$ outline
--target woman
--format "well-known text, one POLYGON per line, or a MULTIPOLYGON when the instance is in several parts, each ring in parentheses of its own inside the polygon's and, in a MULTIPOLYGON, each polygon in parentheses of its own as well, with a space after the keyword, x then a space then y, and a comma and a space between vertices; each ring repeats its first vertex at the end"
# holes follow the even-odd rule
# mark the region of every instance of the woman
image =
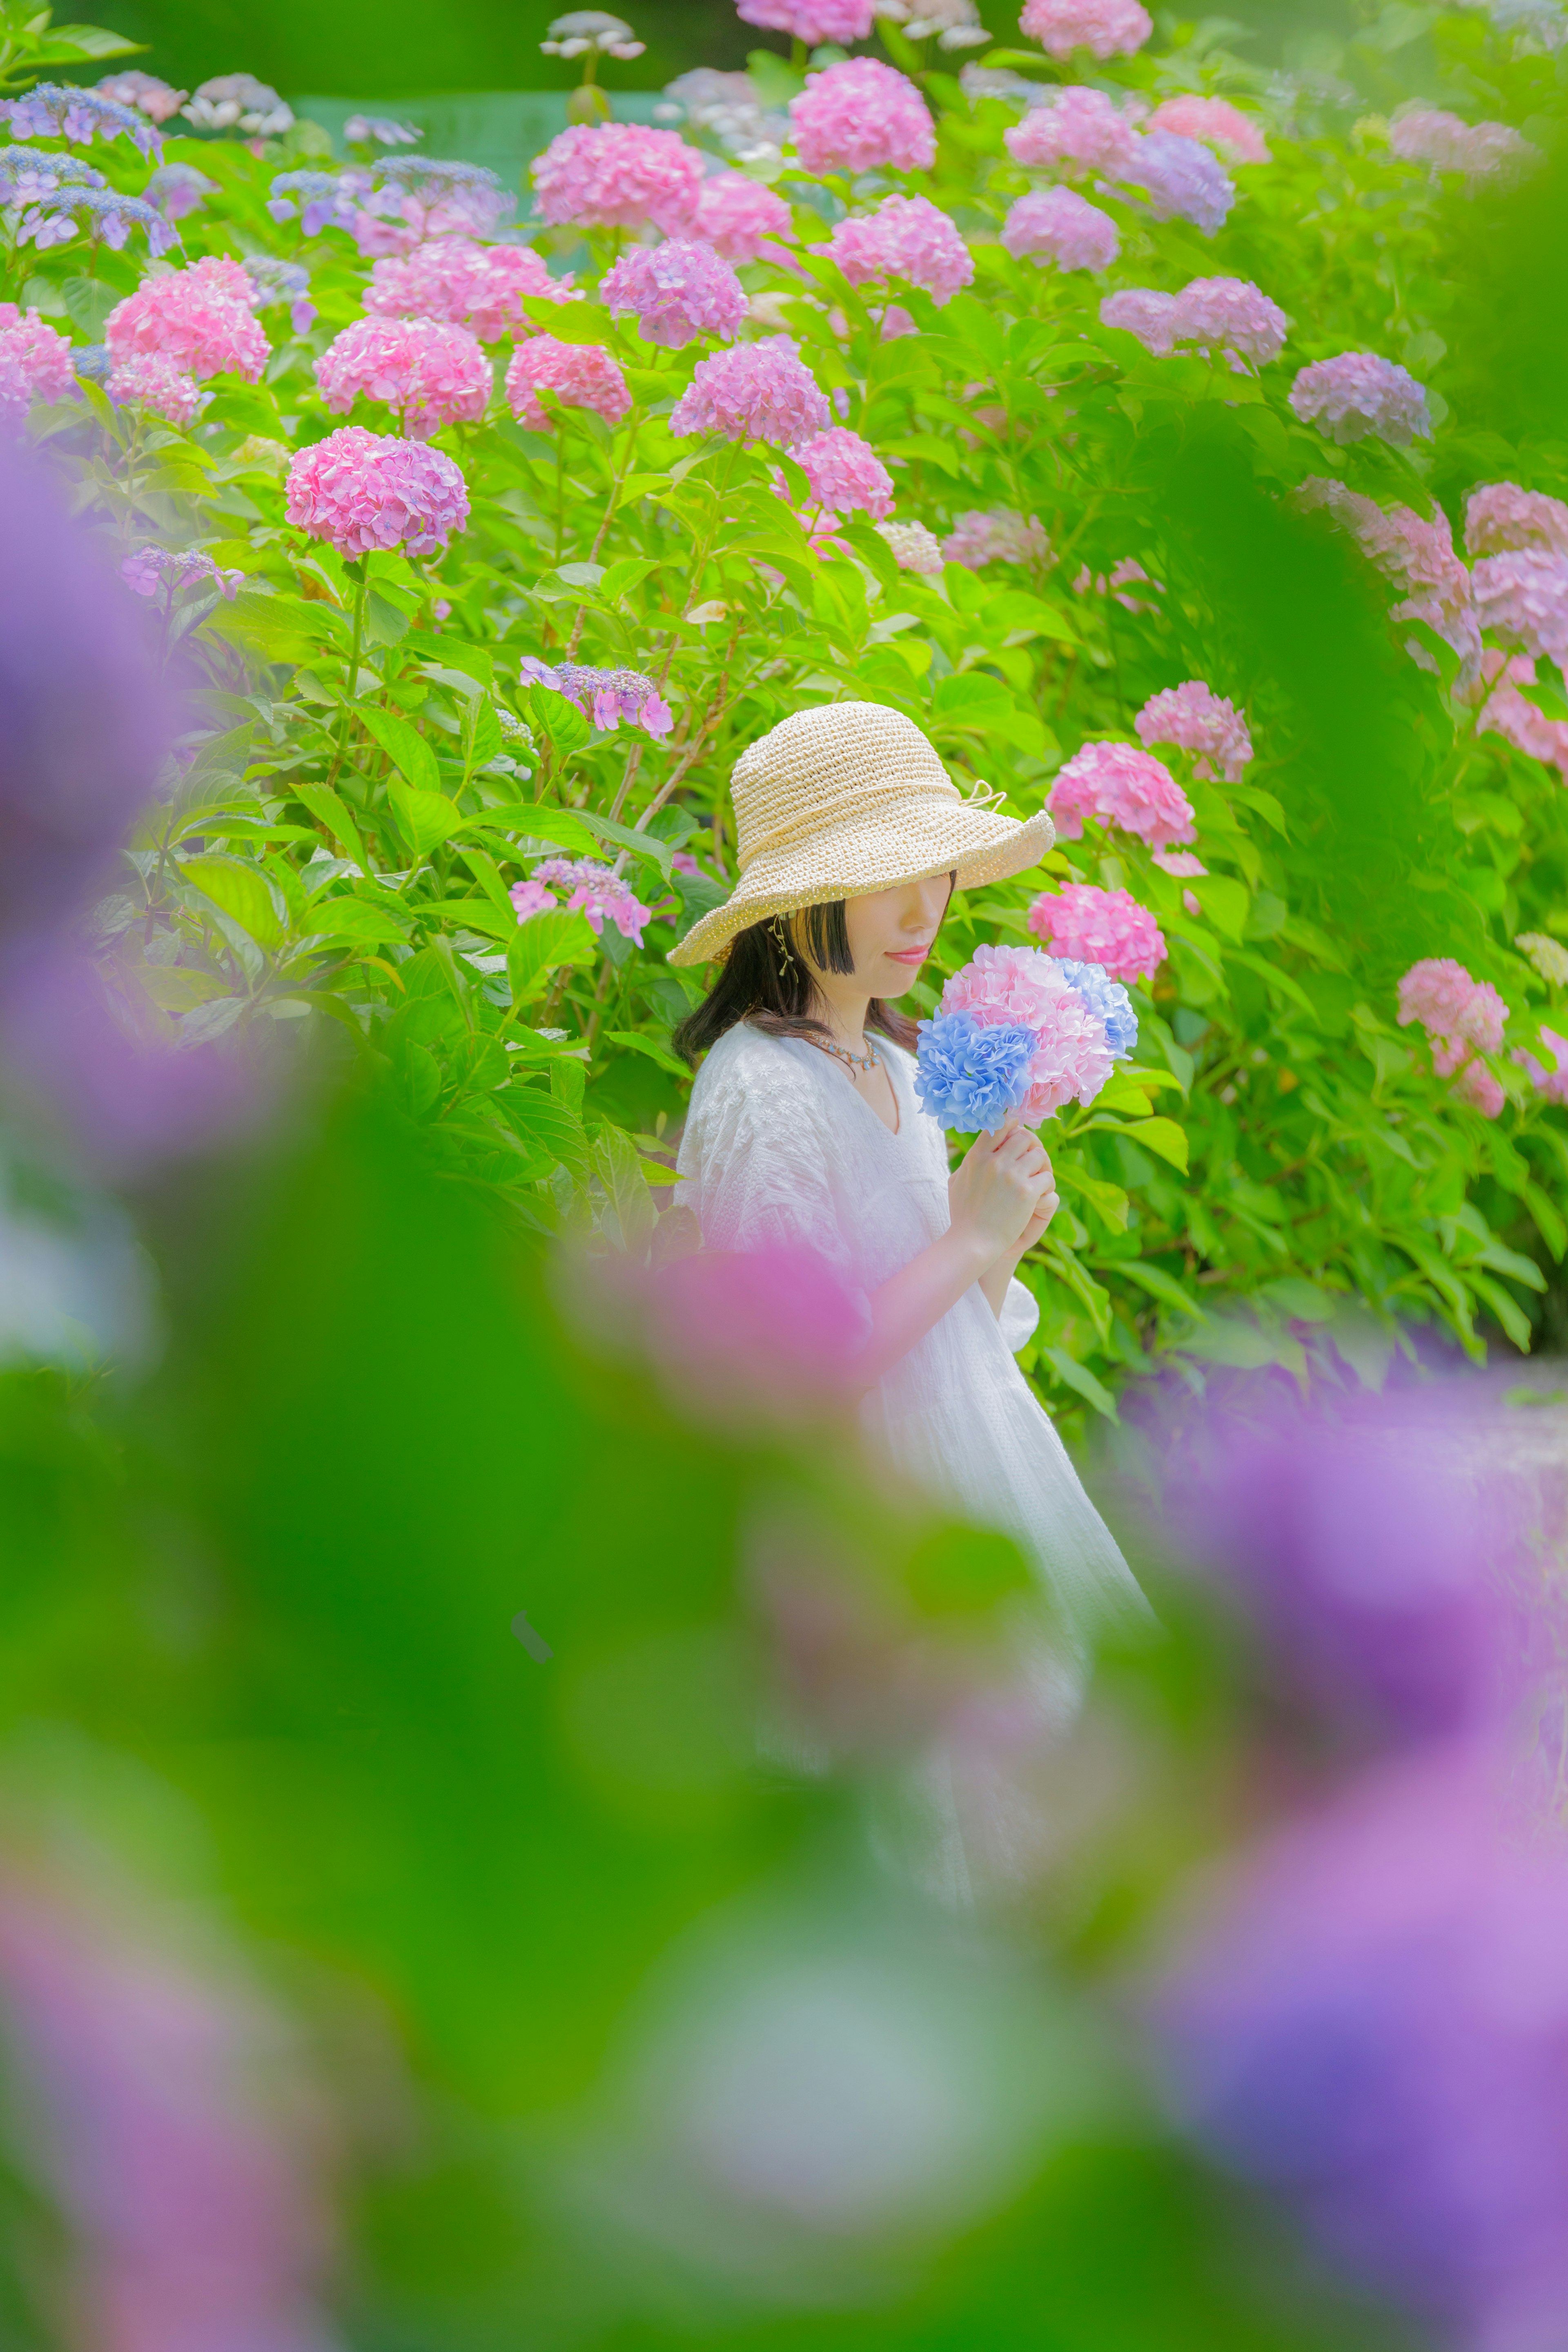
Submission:
POLYGON ((945 1137, 912 1094, 914 1024, 892 1005, 915 982, 954 889, 1024 872, 1049 849, 1054 829, 1044 813, 1020 824, 959 794, 924 735, 901 713, 856 701, 806 710, 787 718, 742 756, 731 776, 740 879, 729 901, 700 920, 670 957, 679 965, 728 957, 710 993, 682 1026, 676 1042, 691 1060, 705 1050, 679 1153, 680 1200, 696 1212, 707 1247, 733 1252, 786 1244, 819 1252, 864 1308, 867 1429, 900 1472, 977 1520, 1010 1533, 1035 1565, 1079 1659, 1109 1621, 1147 1614, 1136 1584, 1011 1353, 1031 1337, 1039 1311, 1013 1268, 1046 1229, 1058 1204, 1049 1161, 1036 1135, 1014 1127, 978 1140, 950 1176, 945 1137))

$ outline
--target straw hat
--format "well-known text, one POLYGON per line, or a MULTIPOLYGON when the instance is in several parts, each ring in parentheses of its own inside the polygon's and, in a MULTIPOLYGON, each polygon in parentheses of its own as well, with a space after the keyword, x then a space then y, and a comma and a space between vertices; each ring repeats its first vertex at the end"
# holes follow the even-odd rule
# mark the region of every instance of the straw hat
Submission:
POLYGON ((1004 878, 1037 864, 1054 842, 1053 822, 1044 811, 1022 823, 996 813, 984 786, 968 801, 960 794, 926 736, 901 712, 874 703, 847 701, 805 709, 785 719, 742 753, 731 775, 740 879, 727 902, 700 919, 668 959, 682 967, 722 958, 735 934, 755 922, 805 907, 859 896, 956 869, 959 888, 1004 878))

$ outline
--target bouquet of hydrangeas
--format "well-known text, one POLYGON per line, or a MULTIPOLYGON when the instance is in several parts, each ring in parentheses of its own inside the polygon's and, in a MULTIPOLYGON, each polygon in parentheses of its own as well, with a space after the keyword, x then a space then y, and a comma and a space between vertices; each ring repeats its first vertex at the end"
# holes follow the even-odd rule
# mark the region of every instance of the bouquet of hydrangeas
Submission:
POLYGON ((1097 965, 1056 958, 1039 948, 984 946, 947 983, 937 1015, 920 1024, 915 1087, 924 1108, 946 1128, 965 1133, 994 1131, 1014 1114, 1026 1125, 1037 1126, 1074 1098, 1087 1107, 1107 1083, 1116 1060, 1130 1056, 1137 1043, 1137 1021, 1125 989, 1097 965))

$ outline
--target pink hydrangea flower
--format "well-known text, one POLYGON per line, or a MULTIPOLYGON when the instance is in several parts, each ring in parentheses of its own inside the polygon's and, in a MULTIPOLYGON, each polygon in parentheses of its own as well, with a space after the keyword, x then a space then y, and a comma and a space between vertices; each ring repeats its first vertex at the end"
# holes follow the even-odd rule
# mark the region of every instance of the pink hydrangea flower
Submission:
POLYGON ((1545 494, 1528 491, 1510 482, 1485 485, 1471 494, 1466 507, 1465 532, 1467 545, 1472 557, 1531 549, 1547 551, 1568 556, 1568 505, 1545 494))
POLYGON ((451 535, 468 527, 468 499, 465 478, 451 458, 419 441, 376 434, 352 425, 300 451, 291 461, 287 481, 286 512, 289 522, 333 546, 341 555, 352 559, 378 549, 399 549, 413 557, 443 551, 451 535))
POLYGON ((1064 270, 1104 271, 1118 257, 1121 248, 1119 230, 1110 216, 1068 187, 1056 186, 1028 193, 1011 206, 1001 230, 1001 242, 1013 257, 1048 256, 1064 270))
POLYGON ((1106 890, 1090 885, 1068 884, 1057 892, 1042 892, 1032 904, 1027 916, 1028 928, 1060 958, 1098 965, 1123 985, 1152 980, 1169 951, 1154 917, 1124 889, 1106 890))
POLYGON ((1375 434, 1396 446, 1405 446, 1415 436, 1430 437, 1432 427, 1425 389, 1404 367, 1371 353, 1352 352, 1304 367, 1295 379, 1289 399, 1293 411, 1302 422, 1314 423, 1338 443, 1346 443, 1375 434))
POLYGON ((845 511, 863 511, 879 520, 889 514, 894 502, 894 484, 869 445, 858 434, 837 425, 807 440, 791 452, 805 474, 816 507, 832 511, 836 519, 845 511))
POLYGON ((405 431, 424 439, 445 424, 482 419, 493 389, 491 368, 476 339, 466 329, 438 320, 363 318, 345 328, 315 362, 315 373, 326 407, 342 414, 361 395, 384 404, 399 415, 405 431))
POLYGON ((1177 295, 1174 321, 1176 340, 1212 347, 1222 345, 1259 364, 1273 360, 1283 347, 1289 327, 1285 313, 1252 282, 1227 277, 1214 277, 1192 280, 1177 295))
MULTIPOLYGON (((1386 510, 1331 478, 1308 477, 1298 492, 1302 506, 1327 508, 1351 532, 1365 555, 1405 593, 1405 600, 1394 607, 1394 618, 1424 620, 1460 655, 1466 686, 1473 682, 1481 656, 1480 625, 1473 600, 1471 576, 1453 549, 1451 529, 1442 509, 1436 507, 1429 521, 1401 504, 1386 510)), ((1433 667, 1429 655, 1413 641, 1409 650, 1427 667, 1433 667)))
POLYGON ((670 732, 674 717, 654 681, 642 673, 622 667, 606 669, 568 661, 550 666, 531 655, 520 664, 520 677, 525 686, 542 686, 567 698, 601 730, 616 732, 623 719, 629 724, 639 725, 657 740, 670 732))
POLYGON ((1505 662, 1502 655, 1490 648, 1481 656, 1482 675, 1497 682, 1483 707, 1478 722, 1480 731, 1494 731, 1527 755, 1556 768, 1564 782, 1568 782, 1568 722, 1552 720, 1519 689, 1536 683, 1536 663, 1530 656, 1517 656, 1505 662))
POLYGON ((162 124, 179 111, 189 93, 139 69, 123 69, 100 79, 95 88, 115 103, 137 109, 155 123, 162 124))
POLYGON ((753 262, 763 257, 770 241, 795 242, 793 215, 789 205, 771 188, 740 172, 720 172, 704 180, 692 234, 712 246, 731 264, 753 262))
POLYGON ((737 0, 737 14, 742 21, 759 28, 778 31, 813 49, 827 43, 847 46, 868 39, 873 26, 874 0, 737 0))
POLYGON ((1087 565, 1080 568, 1072 583, 1073 593, 1082 595, 1091 591, 1100 596, 1110 595, 1122 609, 1136 614, 1157 609, 1151 604, 1120 592, 1131 583, 1145 583, 1158 588, 1163 584, 1151 582, 1149 574, 1134 558, 1124 558, 1118 561, 1108 574, 1090 574, 1087 565))
POLYGON ((1563 667, 1568 659, 1568 556, 1528 548, 1485 558, 1475 565, 1472 577, 1476 610, 1480 625, 1538 658, 1547 658, 1563 667))
MULTIPOLYGON (((1152 863, 1172 877, 1184 881, 1206 877, 1208 869, 1196 856, 1188 852, 1157 850, 1152 853, 1152 863)), ((1197 919, 1202 913, 1201 902, 1194 892, 1188 888, 1182 892, 1184 908, 1190 917, 1197 919)))
POLYGON ((1073 178, 1095 171, 1115 177, 1131 161, 1137 134, 1133 124, 1104 92, 1089 86, 1068 85, 1042 103, 1031 104, 1022 121, 1004 132, 1005 142, 1013 160, 1025 167, 1055 170, 1073 178))
POLYGON ((1036 517, 1025 518, 1009 509, 994 509, 989 510, 965 509, 955 518, 954 529, 942 549, 944 560, 976 571, 995 561, 1025 565, 1046 562, 1051 553, 1048 537, 1036 517))
POLYGON ((464 236, 448 236, 422 242, 405 256, 377 259, 363 304, 367 313, 384 317, 432 319, 466 327, 482 341, 492 341, 521 322, 523 299, 559 300, 569 299, 569 284, 552 278, 542 257, 532 247, 505 245, 486 247, 464 236))
POLYGON ((838 222, 826 250, 852 285, 894 278, 928 289, 940 307, 973 278, 974 264, 967 247, 947 215, 926 198, 896 195, 887 196, 872 214, 838 222))
POLYGON ((536 399, 540 388, 549 390, 563 406, 590 409, 613 425, 627 415, 632 398, 621 368, 607 350, 601 346, 567 344, 551 336, 543 335, 522 340, 516 346, 505 377, 505 396, 515 418, 536 432, 552 430, 554 421, 536 399))
POLYGON ((521 921, 554 909, 559 903, 554 895, 536 875, 512 885, 508 896, 521 921))
POLYGON ((1506 1097, 1500 1083, 1483 1060, 1477 1057, 1466 1064, 1450 1090, 1453 1097, 1477 1109, 1489 1118, 1497 1119, 1505 1107, 1506 1097))
POLYGON ((837 63, 809 78, 805 91, 789 103, 795 145, 802 167, 814 173, 837 171, 857 173, 878 169, 929 170, 935 161, 935 133, 931 117, 920 90, 907 77, 876 59, 858 58, 837 63))
POLYGON ((1273 159, 1258 124, 1224 99, 1184 94, 1163 100, 1149 119, 1149 130, 1163 131, 1220 147, 1235 163, 1266 163, 1273 159))
POLYGON ((603 278, 599 298, 613 313, 630 310, 637 316, 644 340, 670 349, 680 348, 704 333, 728 339, 737 334, 747 317, 747 297, 733 269, 710 244, 673 239, 654 247, 637 247, 624 256, 603 278))
POLYGON ((721 352, 698 362, 690 383, 669 416, 670 432, 679 436, 715 431, 729 439, 791 448, 830 425, 832 413, 827 398, 800 359, 794 341, 783 335, 721 352))
POLYGON ((534 869, 534 883, 553 883, 568 891, 567 911, 582 911, 596 934, 601 934, 607 917, 621 935, 640 948, 643 942, 643 930, 653 911, 637 900, 628 885, 607 866, 587 859, 574 861, 559 858, 544 860, 534 869))
POLYGON ((1173 352, 1179 331, 1176 297, 1149 289, 1130 289, 1115 293, 1101 301, 1099 316, 1103 326, 1134 334, 1152 354, 1163 357, 1173 352))
POLYGON ((898 569, 929 576, 940 574, 944 560, 942 543, 923 523, 885 521, 878 525, 879 533, 888 544, 898 569))
POLYGON ((1018 25, 1026 37, 1037 39, 1052 57, 1066 58, 1077 47, 1087 48, 1101 61, 1115 55, 1132 54, 1148 41, 1153 30, 1152 16, 1138 0, 1026 0, 1018 25))
POLYGON ((206 402, 195 378, 165 352, 135 353, 110 371, 105 382, 105 391, 115 403, 136 403, 180 429, 188 429, 206 402))
POLYGON ((147 352, 163 352, 196 379, 234 372, 251 383, 258 380, 271 348, 250 307, 252 282, 238 263, 213 256, 186 269, 147 279, 109 314, 103 335, 117 365, 147 352))
MULTIPOLYGON (((1190 680, 1154 695, 1135 716, 1133 729, 1145 747, 1159 743, 1177 746, 1194 753, 1197 774, 1212 777, 1216 770, 1227 782, 1239 782, 1254 753, 1246 720, 1229 699, 1215 695, 1203 681, 1190 680)), ((1165 870, 1178 871, 1173 864, 1165 870)))
POLYGON ((1225 222, 1235 202, 1236 189, 1212 154, 1198 142, 1164 131, 1151 131, 1138 137, 1131 160, 1121 169, 1121 179, 1144 190, 1152 219, 1159 222, 1178 218, 1189 220, 1211 236, 1225 222))
POLYGON ((1432 1043, 1434 1069, 1441 1076, 1461 1073, 1454 1092, 1489 1117, 1496 1117, 1503 1106, 1502 1090, 1484 1063, 1473 1060, 1472 1055, 1500 1051, 1510 1008, 1489 983, 1478 982, 1465 967, 1453 959, 1430 959, 1416 962, 1400 980, 1398 991, 1398 1025, 1418 1023, 1432 1043))
POLYGON ((1393 152, 1404 160, 1428 163, 1435 171, 1451 171, 1474 178, 1496 176, 1521 170, 1540 158, 1540 151, 1510 126, 1489 121, 1471 126, 1452 113, 1439 110, 1417 110, 1398 119, 1391 127, 1388 142, 1393 152))
POLYGON ((1192 805, 1164 764, 1141 750, 1110 740, 1088 743, 1058 772, 1047 800, 1059 835, 1066 840, 1080 838, 1084 819, 1091 817, 1135 835, 1152 848, 1166 848, 1194 839, 1195 831, 1192 805))
POLYGON ((650 223, 668 236, 689 236, 694 228, 704 173, 701 153, 673 132, 628 122, 573 126, 556 137, 531 166, 541 215, 550 225, 637 228, 650 223))
POLYGON ((63 335, 41 320, 36 309, 22 311, 14 302, 0 302, 0 363, 30 397, 51 403, 71 396, 78 387, 72 347, 63 335))
POLYGON ((1038 948, 981 946, 970 962, 946 982, 942 1000, 942 1013, 967 1012, 983 1025, 1026 1026, 1039 1041, 1030 1069, 1031 1086, 1018 1115, 1026 1124, 1035 1125, 1073 1099, 1087 1104, 1100 1091, 1114 1069, 1104 1023, 1067 982, 1057 962, 1038 948))
POLYGON ((1568 1041, 1543 1024, 1540 1030, 1541 1042, 1552 1055, 1553 1066, 1550 1073, 1532 1054, 1521 1048, 1515 1051, 1511 1057, 1515 1064, 1526 1070, 1535 1088, 1552 1102, 1568 1108, 1568 1041))

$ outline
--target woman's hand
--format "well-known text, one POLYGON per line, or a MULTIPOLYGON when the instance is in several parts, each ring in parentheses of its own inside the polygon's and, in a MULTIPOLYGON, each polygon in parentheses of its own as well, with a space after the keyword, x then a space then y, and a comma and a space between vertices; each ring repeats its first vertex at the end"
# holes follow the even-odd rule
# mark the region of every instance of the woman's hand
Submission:
POLYGON ((973 1250, 983 1272, 1005 1255, 1015 1260, 1043 1232, 1057 1205, 1049 1160, 1037 1135, 1011 1121, 994 1134, 980 1136, 949 1181, 951 1226, 973 1250))
POLYGON ((1010 1285, 1018 1263, 1043 1235, 1059 1205, 1049 1159, 1044 1153, 1044 1171, 1036 1181, 1038 1185, 1033 1213, 1017 1243, 1003 1252, 981 1277, 979 1286, 999 1320, 1002 1316, 1010 1285))

